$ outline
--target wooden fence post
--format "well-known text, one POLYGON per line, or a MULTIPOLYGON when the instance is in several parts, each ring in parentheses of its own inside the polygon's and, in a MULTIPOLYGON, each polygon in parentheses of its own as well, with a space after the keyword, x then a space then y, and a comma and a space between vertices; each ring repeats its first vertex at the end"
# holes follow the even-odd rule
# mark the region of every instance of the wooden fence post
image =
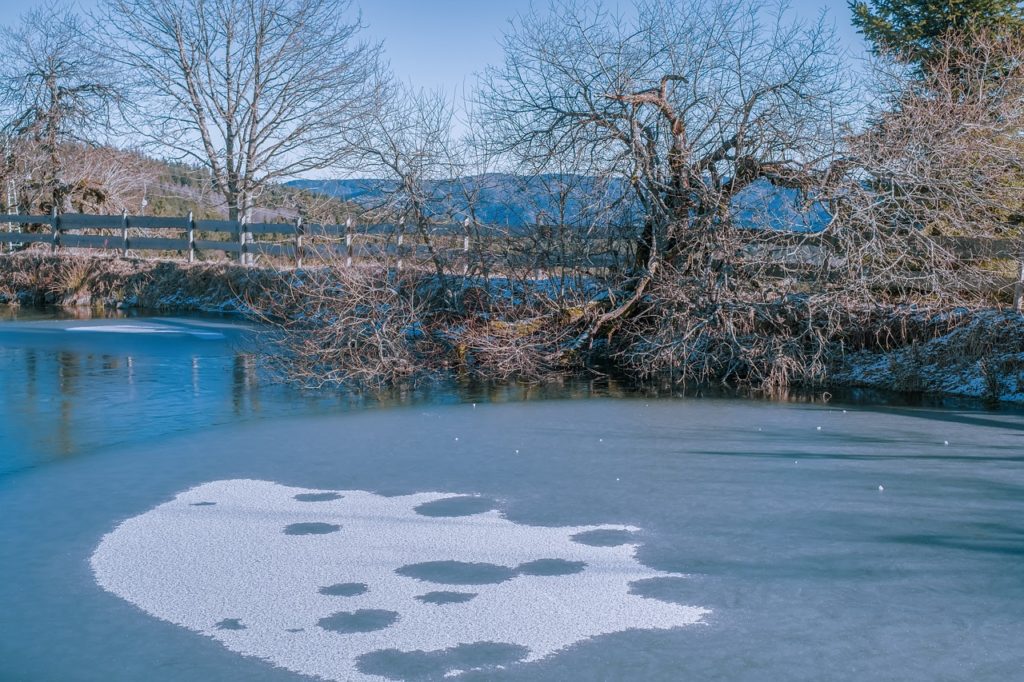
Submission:
POLYGON ((236 220, 236 236, 239 247, 239 253, 238 260, 241 265, 246 265, 248 264, 246 256, 247 256, 245 224, 245 218, 244 215, 236 220))
POLYGON ((305 228, 301 216, 296 218, 295 231, 295 261, 297 270, 303 268, 303 239, 305 228))
POLYGON ((188 221, 186 238, 188 243, 187 256, 187 263, 194 263, 195 255, 195 223, 193 213, 190 211, 187 219, 188 221))
POLYGON ((51 213, 51 233, 52 237, 51 248, 51 252, 56 252, 60 246, 60 220, 57 207, 53 205, 51 213))
POLYGON ((346 252, 347 254, 346 267, 351 267, 353 263, 353 256, 354 252, 353 243, 353 237, 352 232, 353 222, 351 217, 346 219, 346 252))
POLYGON ((129 224, 127 211, 126 209, 122 211, 122 258, 128 258, 129 244, 128 228, 129 224))
POLYGON ((404 242, 405 216, 402 216, 399 221, 399 226, 398 224, 399 232, 397 241, 396 256, 397 264, 396 271, 400 272, 403 268, 404 242))
POLYGON ((463 277, 468 276, 469 269, 470 247, 470 229, 472 225, 471 218, 467 216, 462 223, 465 233, 463 239, 463 255, 464 259, 463 270, 463 277))
MULTIPOLYGON (((252 232, 245 231, 244 233, 243 247, 245 255, 245 263, 247 266, 251 266, 255 263, 254 253, 249 249, 254 240, 252 232)), ((250 222, 250 217, 247 213, 243 219, 243 224, 245 230, 250 222)))

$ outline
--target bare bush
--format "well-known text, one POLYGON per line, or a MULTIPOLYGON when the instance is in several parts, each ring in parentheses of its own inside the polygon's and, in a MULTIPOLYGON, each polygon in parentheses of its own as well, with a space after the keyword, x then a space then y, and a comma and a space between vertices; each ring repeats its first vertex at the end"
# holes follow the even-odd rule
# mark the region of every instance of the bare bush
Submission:
POLYGON ((347 267, 335 263, 291 274, 283 273, 273 288, 248 297, 248 306, 271 330, 267 340, 277 348, 272 361, 283 375, 308 387, 349 386, 372 388, 408 383, 412 384, 450 372, 487 380, 541 380, 584 367, 585 356, 568 357, 566 351, 575 333, 573 322, 584 316, 585 302, 571 305, 519 288, 506 280, 502 286, 456 285, 461 279, 438 280, 435 274, 413 268, 402 272, 378 266, 347 267))
POLYGON ((588 302, 580 295, 560 295, 551 299, 528 284, 516 286, 510 284, 510 288, 491 293, 475 286, 463 294, 461 314, 449 328, 447 336, 453 340, 459 366, 473 375, 487 379, 547 380, 569 372, 578 371, 585 367, 586 357, 579 351, 577 323, 584 317, 588 302), (467 297, 474 297, 475 303, 467 303, 467 297))
POLYGON ((1024 216, 1024 41, 1020 35, 950 34, 936 47, 936 57, 917 75, 892 58, 875 63, 875 87, 885 93, 876 105, 867 130, 851 137, 844 184, 835 193, 836 220, 830 234, 838 238, 836 253, 842 255, 845 271, 839 279, 848 293, 857 288, 863 297, 880 296, 898 300, 920 300, 950 304, 992 300, 1007 283, 990 261, 1000 256, 980 252, 974 259, 962 256, 981 237, 1020 237, 1024 216))
POLYGON ((4 144, 3 176, 6 181, 13 183, 24 206, 48 213, 53 208, 61 212, 78 208, 73 202, 102 203, 103 193, 117 190, 102 183, 108 178, 81 169, 84 151, 113 136, 112 126, 122 100, 114 75, 103 58, 87 49, 81 19, 68 5, 50 4, 25 13, 11 31, 5 31, 0 46, 5 56, 0 65, 0 131, 4 144))
POLYGON ((815 307, 815 298, 794 295, 780 299, 762 296, 750 287, 742 294, 734 289, 728 296, 709 297, 706 289, 675 282, 668 276, 657 280, 650 290, 650 303, 629 319, 623 330, 624 340, 613 351, 618 363, 636 375, 647 379, 667 371, 683 384, 722 382, 773 391, 797 384, 810 385, 821 383, 831 360, 834 330, 843 320, 833 319, 836 311, 830 306, 815 307))
POLYGON ((284 291, 274 291, 249 305, 274 330, 268 338, 279 350, 273 359, 286 376, 312 387, 347 385, 374 388, 416 379, 418 375, 429 373, 430 338, 426 335, 423 324, 429 298, 417 295, 417 276, 399 276, 379 267, 355 268, 325 266, 297 273, 284 291))

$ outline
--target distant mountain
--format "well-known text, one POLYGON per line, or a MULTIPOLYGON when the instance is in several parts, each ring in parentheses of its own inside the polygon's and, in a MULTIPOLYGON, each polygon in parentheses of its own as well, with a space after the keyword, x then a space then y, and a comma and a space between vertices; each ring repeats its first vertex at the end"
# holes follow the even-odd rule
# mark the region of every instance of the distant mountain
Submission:
MULTIPOLYGON (((622 202, 625 186, 620 182, 605 183, 591 177, 543 175, 529 178, 506 174, 484 174, 456 180, 443 180, 432 183, 430 205, 435 215, 452 215, 457 223, 468 217, 471 201, 475 208, 475 217, 478 223, 518 229, 537 224, 553 224, 561 219, 566 222, 583 221, 596 205, 606 207, 623 204, 617 216, 619 221, 625 221, 633 207, 622 202)), ((370 209, 383 206, 397 186, 394 181, 378 179, 339 179, 335 180, 297 180, 289 182, 290 186, 335 197, 370 209)))
POLYGON ((745 187, 732 201, 731 206, 733 218, 737 225, 748 228, 765 228, 778 231, 816 232, 825 228, 831 220, 831 216, 826 205, 819 201, 812 200, 798 190, 774 185, 762 178, 745 187))
MULTIPOLYGON (((602 181, 592 177, 572 175, 545 175, 526 177, 507 174, 485 174, 457 180, 438 180, 430 187, 432 211, 437 215, 453 214, 457 223, 467 216, 470 197, 475 201, 477 222, 520 230, 533 225, 561 222, 586 224, 586 217, 597 207, 614 207, 615 222, 626 224, 639 222, 639 212, 634 202, 628 199, 628 188, 623 180, 602 181)), ((760 179, 743 190, 732 202, 733 216, 741 226, 777 230, 814 231, 822 229, 830 219, 827 208, 819 202, 808 202, 798 191, 775 186, 760 179)), ((334 197, 370 209, 383 206, 398 185, 394 181, 379 179, 330 179, 326 180, 295 180, 286 184, 293 187, 334 197)))

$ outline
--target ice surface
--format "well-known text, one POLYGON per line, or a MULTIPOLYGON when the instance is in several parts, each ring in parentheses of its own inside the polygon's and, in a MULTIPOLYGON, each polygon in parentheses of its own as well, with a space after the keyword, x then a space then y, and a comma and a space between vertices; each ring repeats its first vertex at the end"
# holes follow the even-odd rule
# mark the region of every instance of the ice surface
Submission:
POLYGON ((653 570, 635 560, 635 544, 581 543, 595 532, 625 534, 639 529, 629 526, 542 527, 517 524, 469 496, 430 492, 389 498, 365 491, 318 491, 253 480, 224 480, 204 484, 120 525, 102 539, 90 561, 99 585, 155 616, 211 637, 231 650, 300 673, 336 680, 372 680, 455 674, 537 660, 594 636, 634 629, 668 629, 699 623, 708 610, 659 600, 642 587, 653 580, 686 579, 683 575, 653 570), (472 585, 470 593, 444 590, 451 584, 472 585))

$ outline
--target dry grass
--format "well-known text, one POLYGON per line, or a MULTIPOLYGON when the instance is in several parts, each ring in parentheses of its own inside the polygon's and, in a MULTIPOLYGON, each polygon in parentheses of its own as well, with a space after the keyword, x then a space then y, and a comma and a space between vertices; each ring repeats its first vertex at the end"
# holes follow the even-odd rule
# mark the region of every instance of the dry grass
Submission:
POLYGON ((280 277, 275 271, 247 268, 230 264, 191 264, 144 259, 124 259, 109 257, 26 252, 0 257, 0 302, 37 306, 47 305, 103 307, 137 307, 150 309, 201 310, 240 310, 246 299, 258 292, 271 291, 280 277))

